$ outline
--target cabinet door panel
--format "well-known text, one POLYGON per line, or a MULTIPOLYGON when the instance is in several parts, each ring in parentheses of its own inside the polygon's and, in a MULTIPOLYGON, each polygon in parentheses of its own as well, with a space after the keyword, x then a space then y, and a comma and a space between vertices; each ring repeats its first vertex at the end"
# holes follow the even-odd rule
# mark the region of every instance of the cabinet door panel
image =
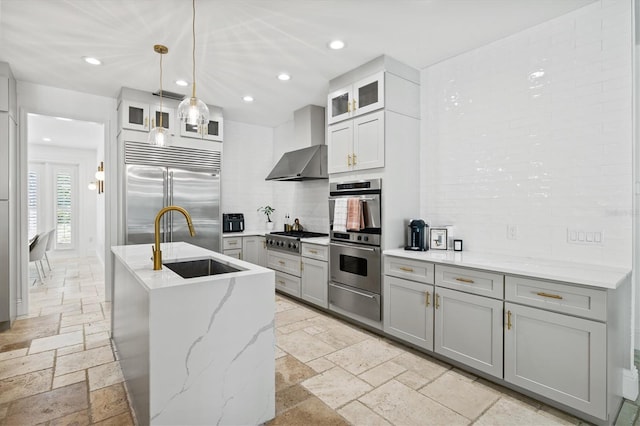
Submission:
POLYGON ((384 128, 384 111, 380 111, 353 119, 353 158, 354 170, 359 170, 380 167, 384 167, 384 151, 385 147, 384 128))
POLYGON ((10 120, 8 112, 0 112, 0 200, 9 200, 9 177, 10 172, 9 165, 9 156, 10 132, 9 127, 13 124, 10 120))
POLYGON ((606 326, 602 323, 518 305, 506 303, 507 320, 512 326, 505 329, 505 380, 549 398, 600 418, 606 418, 606 326))
POLYGON ((253 263, 260 266, 266 266, 266 252, 265 237, 257 236, 252 237, 243 237, 242 242, 243 260, 253 263))
POLYGON ((337 124, 328 127, 328 173, 337 173, 351 170, 350 160, 353 150, 353 122, 351 120, 337 124))
POLYGON ((328 308, 328 263, 325 261, 321 261, 313 259, 302 258, 301 296, 301 298, 324 308, 328 308))
POLYGON ((330 93, 328 96, 327 106, 327 124, 335 123, 350 117, 351 115, 351 105, 352 97, 351 86, 342 88, 330 93))
POLYGON ((380 108, 384 107, 384 72, 381 72, 359 81, 354 86, 353 95, 355 103, 354 114, 359 115, 365 114, 380 108))
POLYGON ((122 128, 133 130, 148 131, 150 123, 149 116, 149 104, 123 100, 120 107, 121 109, 120 113, 121 115, 122 128))
POLYGON ((384 298, 383 302, 384 308, 383 323, 385 332, 426 349, 433 350, 433 306, 434 286, 422 284, 385 275, 383 284, 384 290, 384 298))
POLYGON ((300 298, 300 293, 301 281, 299 277, 294 276, 284 273, 275 270, 275 289, 300 298))
POLYGON ((478 296, 444 288, 437 288, 435 303, 435 336, 434 347, 435 351, 479 370, 501 378, 503 370, 503 302, 485 297, 478 296))
POLYGON ((237 259, 242 260, 242 249, 231 249, 227 250, 224 250, 223 253, 224 255, 232 257, 237 259))

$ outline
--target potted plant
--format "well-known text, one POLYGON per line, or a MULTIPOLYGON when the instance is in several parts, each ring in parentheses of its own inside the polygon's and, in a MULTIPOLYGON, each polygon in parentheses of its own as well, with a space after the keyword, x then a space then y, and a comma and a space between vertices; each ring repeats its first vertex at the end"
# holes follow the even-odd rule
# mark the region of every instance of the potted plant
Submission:
POLYGON ((266 206, 258 208, 258 211, 263 213, 266 215, 267 219, 266 226, 267 224, 267 229, 272 230, 275 224, 271 221, 270 216, 274 211, 275 213, 275 209, 268 205, 266 205, 266 206))

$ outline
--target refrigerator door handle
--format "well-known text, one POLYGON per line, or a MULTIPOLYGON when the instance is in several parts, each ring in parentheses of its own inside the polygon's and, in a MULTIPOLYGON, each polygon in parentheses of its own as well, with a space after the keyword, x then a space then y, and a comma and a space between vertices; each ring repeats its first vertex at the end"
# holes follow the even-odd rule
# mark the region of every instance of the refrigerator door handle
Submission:
MULTIPOLYGON (((169 205, 173 205, 174 178, 174 172, 169 170, 169 180, 168 178, 169 186, 169 205)), ((174 222, 173 220, 174 216, 174 212, 172 211, 167 213, 169 224, 168 223, 169 232, 169 241, 173 242, 173 232, 174 222)))
MULTIPOLYGON (((163 172, 164 180, 165 181, 163 199, 163 207, 170 205, 169 198, 170 189, 169 184, 169 174, 166 168, 163 172)), ((162 219, 163 239, 164 242, 170 242, 169 233, 169 222, 166 214, 162 219)))

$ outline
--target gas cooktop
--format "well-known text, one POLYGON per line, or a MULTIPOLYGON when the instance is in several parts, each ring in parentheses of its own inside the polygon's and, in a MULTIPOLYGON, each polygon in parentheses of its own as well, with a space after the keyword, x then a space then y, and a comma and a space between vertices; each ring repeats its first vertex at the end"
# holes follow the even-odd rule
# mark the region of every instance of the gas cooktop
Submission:
POLYGON ((327 237, 329 234, 305 231, 280 231, 278 232, 272 232, 266 235, 266 240, 267 248, 271 250, 277 250, 294 254, 299 254, 301 251, 299 240, 302 238, 327 237))

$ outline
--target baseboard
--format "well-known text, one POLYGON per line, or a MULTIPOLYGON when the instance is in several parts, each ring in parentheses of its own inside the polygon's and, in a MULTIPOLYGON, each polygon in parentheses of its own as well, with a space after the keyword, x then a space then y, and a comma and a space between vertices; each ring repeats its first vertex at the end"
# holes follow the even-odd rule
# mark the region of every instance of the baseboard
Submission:
POLYGON ((623 370, 623 397, 628 400, 635 401, 637 398, 639 393, 638 372, 635 366, 631 369, 627 369, 623 370))

